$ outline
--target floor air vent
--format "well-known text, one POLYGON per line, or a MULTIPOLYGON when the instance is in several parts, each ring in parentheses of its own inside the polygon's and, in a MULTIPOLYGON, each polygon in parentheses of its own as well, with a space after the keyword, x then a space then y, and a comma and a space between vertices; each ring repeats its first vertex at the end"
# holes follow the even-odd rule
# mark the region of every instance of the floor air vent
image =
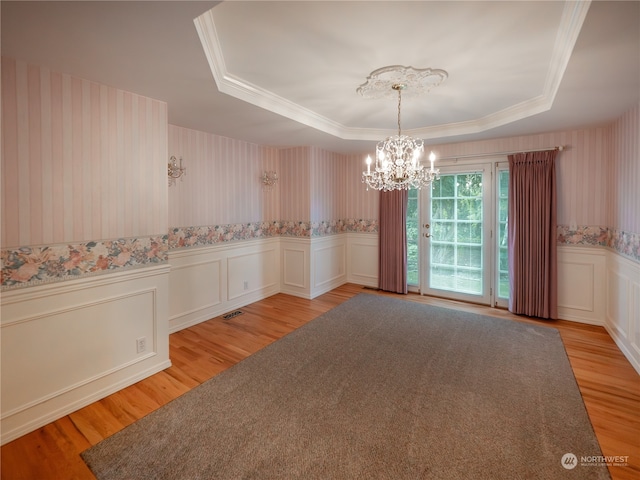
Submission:
POLYGON ((236 310, 236 311, 231 312, 223 315, 222 318, 226 320, 231 319, 239 315, 243 314, 244 313, 240 310, 236 310))

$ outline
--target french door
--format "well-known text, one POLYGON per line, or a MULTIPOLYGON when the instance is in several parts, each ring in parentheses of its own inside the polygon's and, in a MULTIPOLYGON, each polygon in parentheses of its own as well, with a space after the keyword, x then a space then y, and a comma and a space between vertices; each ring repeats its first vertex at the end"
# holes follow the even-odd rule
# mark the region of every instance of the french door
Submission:
POLYGON ((488 158, 481 163, 473 164, 440 166, 440 177, 431 187, 420 190, 410 190, 407 215, 408 281, 409 289, 423 294, 504 307, 508 306, 509 286, 507 240, 508 193, 508 164, 499 158, 488 158))

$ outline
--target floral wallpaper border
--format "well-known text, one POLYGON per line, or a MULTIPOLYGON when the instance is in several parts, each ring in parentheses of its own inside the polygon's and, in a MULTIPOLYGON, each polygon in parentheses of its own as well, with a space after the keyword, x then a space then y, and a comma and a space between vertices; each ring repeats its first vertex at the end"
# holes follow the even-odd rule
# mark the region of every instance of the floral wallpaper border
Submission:
POLYGON ((610 248, 616 252, 637 262, 640 262, 640 233, 636 233, 628 232, 596 226, 583 226, 572 229, 564 224, 557 227, 558 239, 558 244, 564 245, 585 246, 601 246, 610 248))
POLYGON ((260 222, 236 224, 171 228, 167 235, 54 245, 18 247, 0 250, 1 271, 0 286, 3 291, 80 278, 86 276, 112 272, 116 270, 136 268, 157 264, 168 263, 168 250, 206 246, 220 243, 278 236, 315 237, 346 232, 377 233, 377 220, 350 219, 335 221, 309 222, 300 221, 260 222))
POLYGON ((557 225, 557 243, 560 245, 608 246, 609 244, 609 229, 597 226, 582 226, 572 229, 568 226, 564 225, 557 225))
MULTIPOLYGON (((0 251, 1 269, 1 287, 3 291, 18 288, 80 278, 84 276, 111 272, 121 269, 136 268, 168 262, 168 254, 170 250, 199 247, 221 243, 279 236, 311 238, 343 233, 378 233, 378 220, 356 219, 343 220, 311 222, 307 221, 281 221, 171 228, 167 235, 136 238, 128 238, 72 244, 31 247, 19 247, 0 251)), ((597 226, 581 226, 574 229, 560 224, 557 228, 558 244, 562 245, 607 247, 635 261, 640 262, 640 234, 615 230, 597 226)))
POLYGON ((317 237, 348 232, 367 233, 378 233, 378 220, 354 219, 314 222, 308 221, 280 221, 222 225, 185 227, 174 227, 169 230, 169 249, 196 247, 226 242, 278 236, 307 237, 317 237))
POLYGON ((168 240, 169 249, 173 250, 185 248, 198 247, 220 243, 258 238, 265 238, 279 235, 277 222, 253 222, 255 223, 221 225, 182 227, 174 227, 169 229, 168 240))
POLYGON ((608 246, 618 253, 631 259, 637 262, 640 262, 640 233, 636 233, 614 230, 610 230, 610 234, 608 246))
POLYGON ((0 250, 0 259, 2 263, 1 276, 2 291, 11 289, 59 281, 76 279, 85 276, 111 272, 122 269, 136 268, 168 262, 168 248, 167 235, 137 238, 124 238, 112 240, 60 245, 31 246, 0 250))

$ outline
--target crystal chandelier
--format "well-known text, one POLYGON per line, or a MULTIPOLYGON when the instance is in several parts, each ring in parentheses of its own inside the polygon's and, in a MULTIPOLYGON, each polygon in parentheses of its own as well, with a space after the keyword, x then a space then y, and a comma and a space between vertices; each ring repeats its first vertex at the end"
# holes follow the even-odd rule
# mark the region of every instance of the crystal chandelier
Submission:
POLYGON ((375 165, 372 171, 372 160, 369 155, 366 160, 367 171, 362 173, 362 182, 367 184, 367 188, 385 191, 414 188, 418 189, 428 186, 438 177, 439 171, 434 168, 435 155, 432 151, 429 157, 431 164, 430 169, 425 169, 419 161, 424 149, 423 141, 401 134, 401 108, 402 92, 407 86, 403 83, 395 83, 390 87, 398 92, 398 134, 387 138, 377 144, 375 165))

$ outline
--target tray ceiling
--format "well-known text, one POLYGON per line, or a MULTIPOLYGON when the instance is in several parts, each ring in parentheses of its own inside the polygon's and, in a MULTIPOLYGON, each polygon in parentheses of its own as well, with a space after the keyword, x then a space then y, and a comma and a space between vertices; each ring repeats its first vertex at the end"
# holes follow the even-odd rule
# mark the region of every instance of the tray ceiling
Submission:
POLYGON ((315 145, 338 152, 361 151, 371 148, 371 142, 396 131, 397 101, 387 98, 367 99, 355 91, 375 69, 392 65, 446 70, 448 78, 425 95, 415 96, 403 91, 402 131, 434 143, 492 138, 609 123, 640 100, 640 2, 486 1, 411 1, 407 2, 349 1, 109 2, 3 1, 2 8, 2 54, 168 102, 170 124, 269 145, 315 145))

